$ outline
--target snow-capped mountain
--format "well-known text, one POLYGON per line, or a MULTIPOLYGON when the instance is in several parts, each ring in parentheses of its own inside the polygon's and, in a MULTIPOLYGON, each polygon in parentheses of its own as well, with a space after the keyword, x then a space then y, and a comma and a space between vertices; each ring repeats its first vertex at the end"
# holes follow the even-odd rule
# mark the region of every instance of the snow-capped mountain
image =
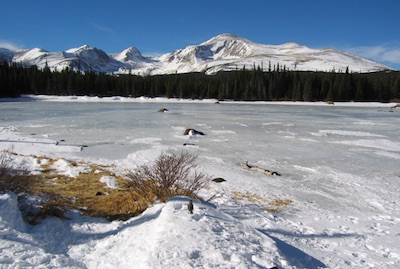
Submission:
POLYGON ((163 55, 158 59, 164 64, 165 73, 169 73, 173 70, 183 70, 186 72, 200 72, 215 73, 222 70, 230 70, 241 69, 244 65, 248 69, 260 66, 265 70, 279 66, 291 70, 318 71, 344 71, 348 67, 350 71, 359 72, 369 72, 390 69, 389 67, 373 61, 333 49, 312 49, 302 45, 292 42, 279 45, 267 45, 255 43, 243 38, 228 34, 222 34, 211 39, 197 46, 189 46, 183 49, 167 54, 163 55))
POLYGON ((67 66, 76 70, 114 73, 153 74, 151 75, 162 74, 196 72, 205 72, 212 75, 220 71, 238 70, 244 68, 251 69, 255 66, 265 69, 281 67, 287 70, 310 71, 343 71, 348 69, 353 72, 371 72, 392 69, 377 62, 337 50, 331 49, 314 49, 295 43, 291 42, 280 45, 268 45, 255 43, 249 40, 230 34, 222 34, 198 45, 189 46, 157 57, 144 57, 137 48, 131 47, 121 52, 113 54, 108 54, 101 50, 86 45, 63 52, 51 52, 38 48, 13 52, 5 49, 0 49, 0 57, 10 61, 21 63, 26 66, 37 65, 40 69, 47 65, 52 69, 61 70, 67 66))
POLYGON ((119 53, 112 55, 113 58, 121 62, 130 63, 135 63, 139 62, 146 61, 146 58, 142 56, 142 55, 138 49, 134 47, 131 47, 119 53))
POLYGON ((103 51, 99 49, 85 45, 78 48, 73 48, 63 52, 51 52, 38 48, 24 50, 12 51, 0 50, 0 58, 9 59, 14 62, 20 63, 25 66, 28 67, 35 65, 39 68, 44 68, 46 65, 53 70, 62 70, 68 67, 77 70, 87 71, 92 70, 96 72, 114 72, 119 70, 123 65, 123 63, 119 62, 103 51))
POLYGON ((76 69, 79 65, 79 69, 84 71, 88 70, 92 70, 98 72, 114 72, 120 69, 123 64, 113 58, 102 50, 86 45, 76 48, 67 50, 64 54, 67 59, 72 58, 74 64, 72 67, 76 69))
POLYGON ((141 73, 148 73, 150 72, 145 70, 151 70, 155 68, 153 66, 157 61, 150 58, 144 57, 139 50, 135 47, 131 47, 121 52, 117 53, 111 55, 112 58, 121 63, 121 66, 117 73, 125 73, 129 72, 139 74, 138 70, 142 70, 141 73))

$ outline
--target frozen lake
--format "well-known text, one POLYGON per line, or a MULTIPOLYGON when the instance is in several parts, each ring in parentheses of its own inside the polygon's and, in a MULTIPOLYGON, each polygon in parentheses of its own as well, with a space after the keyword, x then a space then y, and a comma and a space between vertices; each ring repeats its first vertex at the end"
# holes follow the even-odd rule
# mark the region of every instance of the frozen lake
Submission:
POLYGON ((21 135, 36 138, 44 137, 56 141, 61 141, 59 145, 83 145, 87 146, 75 156, 81 158, 103 158, 113 160, 126 158, 131 153, 151 148, 181 149, 184 143, 196 144, 191 150, 197 150, 202 156, 234 164, 247 160, 251 162, 264 162, 279 168, 284 171, 296 165, 308 167, 323 166, 331 166, 346 172, 359 174, 374 173, 389 173, 397 170, 400 157, 400 121, 399 112, 389 113, 387 108, 375 107, 301 106, 297 105, 186 103, 106 103, 57 102, 2 102, 0 108, 0 127, 14 126, 21 135), (185 128, 192 128, 204 132, 205 136, 188 137, 183 135, 185 128), (164 107, 170 110, 160 114, 157 110, 164 107))
MULTIPOLYGON (((326 192, 333 197, 338 194, 333 193, 348 184, 350 179, 354 181, 353 188, 367 183, 384 192, 385 188, 398 189, 400 173, 398 169, 400 160, 400 122, 399 111, 389 112, 389 107, 368 105, 364 106, 292 105, 260 103, 219 103, 209 102, 181 103, 123 102, 117 100, 113 102, 48 102, 44 101, 24 102, 2 102, 0 112, 0 127, 11 127, 28 140, 12 144, 14 148, 23 148, 33 141, 40 149, 40 143, 59 143, 54 152, 54 156, 68 158, 79 159, 119 166, 123 168, 134 168, 152 161, 162 152, 186 150, 198 154, 200 164, 209 175, 241 182, 247 178, 251 189, 257 191, 257 183, 251 182, 260 176, 256 174, 250 174, 239 164, 245 161, 278 172, 291 184, 285 187, 296 190, 300 184, 312 189, 311 195, 326 201, 325 194, 321 195, 320 191, 326 192), (203 136, 183 136, 185 128, 193 128, 206 134, 203 136), (167 108, 169 112, 159 113, 159 108, 167 108), (69 150, 57 150, 65 148, 69 150)), ((290 195, 304 197, 302 191, 298 189, 290 195)), ((352 203, 351 199, 343 202, 352 203)), ((268 183, 274 185, 275 181, 268 183)))
MULTIPOLYGON (((344 268, 343 260, 348 259, 349 268, 399 264, 399 253, 400 195, 400 109, 391 110, 389 104, 342 105, 265 103, 201 102, 125 102, 121 101, 97 102, 59 101, 0 102, 0 150, 12 146, 16 152, 26 153, 26 147, 34 153, 114 165, 118 169, 133 168, 152 161, 162 152, 186 150, 198 154, 200 167, 209 175, 226 179, 226 184, 212 187, 223 197, 216 201, 224 212, 229 212, 229 197, 233 191, 247 191, 265 196, 277 195, 294 201, 292 211, 279 214, 274 223, 260 222, 269 233, 299 248, 333 268, 344 268), (281 173, 282 177, 269 177, 243 168, 239 163, 246 162, 281 173), (185 128, 193 128, 206 134, 205 136, 183 136, 185 128), (168 112, 163 113, 157 112, 161 108, 168 108, 168 112), (50 145, 54 148, 42 149, 50 145)), ((252 222, 261 216, 252 211, 247 218, 253 214, 252 222)))

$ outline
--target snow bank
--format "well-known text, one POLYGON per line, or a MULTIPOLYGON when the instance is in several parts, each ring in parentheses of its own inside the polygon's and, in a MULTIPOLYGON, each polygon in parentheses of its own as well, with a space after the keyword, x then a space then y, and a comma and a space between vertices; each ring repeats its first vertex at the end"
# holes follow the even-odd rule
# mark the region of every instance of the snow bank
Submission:
POLYGON ((279 267, 287 265, 284 258, 280 256, 273 240, 254 229, 242 224, 238 220, 207 205, 194 201, 194 215, 189 214, 187 207, 188 199, 184 197, 171 198, 166 204, 160 204, 148 209, 139 217, 131 219, 112 232, 113 236, 92 240, 86 243, 71 247, 68 254, 75 259, 83 261, 90 268, 222 268, 268 268, 278 265, 279 267))
POLYGON ((105 102, 116 102, 120 103, 129 102, 136 102, 167 103, 214 103, 218 101, 215 99, 191 99, 169 98, 157 97, 153 98, 147 97, 140 97, 134 98, 118 96, 108 97, 86 96, 62 96, 40 95, 23 95, 21 98, 5 99, 2 100, 17 101, 37 101, 60 102, 94 102, 98 103, 105 102))
POLYGON ((234 218, 217 210, 211 206, 194 201, 194 213, 190 215, 187 209, 188 198, 182 197, 171 198, 167 203, 154 206, 145 211, 142 215, 125 222, 116 221, 109 223, 96 219, 81 217, 76 214, 71 214, 71 220, 62 221, 54 218, 45 220, 42 224, 29 228, 23 221, 17 206, 17 196, 11 193, 0 195, 0 241, 2 246, 0 262, 1 268, 159 268, 268 268, 274 266, 284 267, 288 265, 284 257, 280 256, 274 241, 266 235, 249 226, 244 225, 234 218))
POLYGON ((6 228, 7 227, 14 229, 17 231, 24 232, 26 229, 25 225, 22 219, 21 213, 18 208, 17 200, 17 196, 13 193, 7 193, 5 194, 0 194, 0 218, 2 229, 6 228))
POLYGON ((52 170, 53 168, 57 174, 65 175, 69 177, 77 177, 79 174, 86 173, 90 172, 91 169, 89 165, 79 165, 79 166, 75 164, 70 161, 63 159, 58 159, 58 160, 54 162, 51 166, 52 170))
POLYGON ((133 103, 137 102, 162 103, 213 103, 217 102, 223 104, 254 104, 263 105, 267 104, 272 105, 288 105, 311 106, 321 106, 344 107, 371 107, 392 108, 399 103, 362 102, 335 102, 334 105, 323 102, 313 102, 291 101, 229 101, 231 100, 220 101, 216 99, 189 99, 171 98, 157 97, 153 98, 147 97, 140 97, 134 98, 118 96, 108 97, 86 96, 62 96, 40 95, 24 95, 19 98, 2 99, 3 101, 7 100, 12 101, 37 101, 60 102, 100 102, 133 103))
MULTIPOLYGON (((12 193, 8 193, 4 194, 0 194, 0 243, 1 247, 0 252, 0 268, 8 269, 23 268, 72 268, 86 268, 83 264, 70 258, 64 253, 56 253, 50 252, 43 247, 43 242, 36 240, 34 234, 29 226, 25 224, 22 218, 21 213, 18 208, 17 196, 12 193)), ((44 226, 46 230, 50 230, 51 226, 51 222, 44 226)), ((64 234, 65 237, 69 236, 68 234, 64 234)), ((45 236, 49 236, 48 232, 45 236)))

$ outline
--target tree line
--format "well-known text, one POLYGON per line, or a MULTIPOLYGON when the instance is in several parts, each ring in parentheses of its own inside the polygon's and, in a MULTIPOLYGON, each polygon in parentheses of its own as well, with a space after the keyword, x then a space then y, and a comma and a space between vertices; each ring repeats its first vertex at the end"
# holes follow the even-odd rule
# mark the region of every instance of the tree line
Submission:
POLYGON ((294 101, 379 101, 384 102, 400 100, 400 71, 386 71, 370 73, 352 73, 347 70, 342 73, 330 72, 289 71, 285 69, 274 68, 264 72, 260 67, 254 67, 250 70, 245 68, 234 71, 220 72, 214 75, 207 75, 203 73, 172 74, 166 75, 142 76, 130 74, 110 74, 78 71, 67 68, 61 71, 51 71, 48 66, 41 69, 34 65, 28 68, 16 63, 10 63, 3 61, 0 65, 0 97, 17 97, 23 94, 68 95, 122 96, 131 97, 138 97, 142 96, 153 97, 182 98, 203 99, 207 98, 256 101, 262 100, 269 101, 281 100, 294 101))

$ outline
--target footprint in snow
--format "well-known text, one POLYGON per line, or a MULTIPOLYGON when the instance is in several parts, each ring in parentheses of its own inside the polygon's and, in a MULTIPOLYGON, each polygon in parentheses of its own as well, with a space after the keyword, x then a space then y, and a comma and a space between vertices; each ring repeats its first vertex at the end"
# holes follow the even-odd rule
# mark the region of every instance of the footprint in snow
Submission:
POLYGON ((193 214, 191 218, 196 221, 199 221, 202 217, 202 216, 198 214, 194 214, 194 216, 193 214))

